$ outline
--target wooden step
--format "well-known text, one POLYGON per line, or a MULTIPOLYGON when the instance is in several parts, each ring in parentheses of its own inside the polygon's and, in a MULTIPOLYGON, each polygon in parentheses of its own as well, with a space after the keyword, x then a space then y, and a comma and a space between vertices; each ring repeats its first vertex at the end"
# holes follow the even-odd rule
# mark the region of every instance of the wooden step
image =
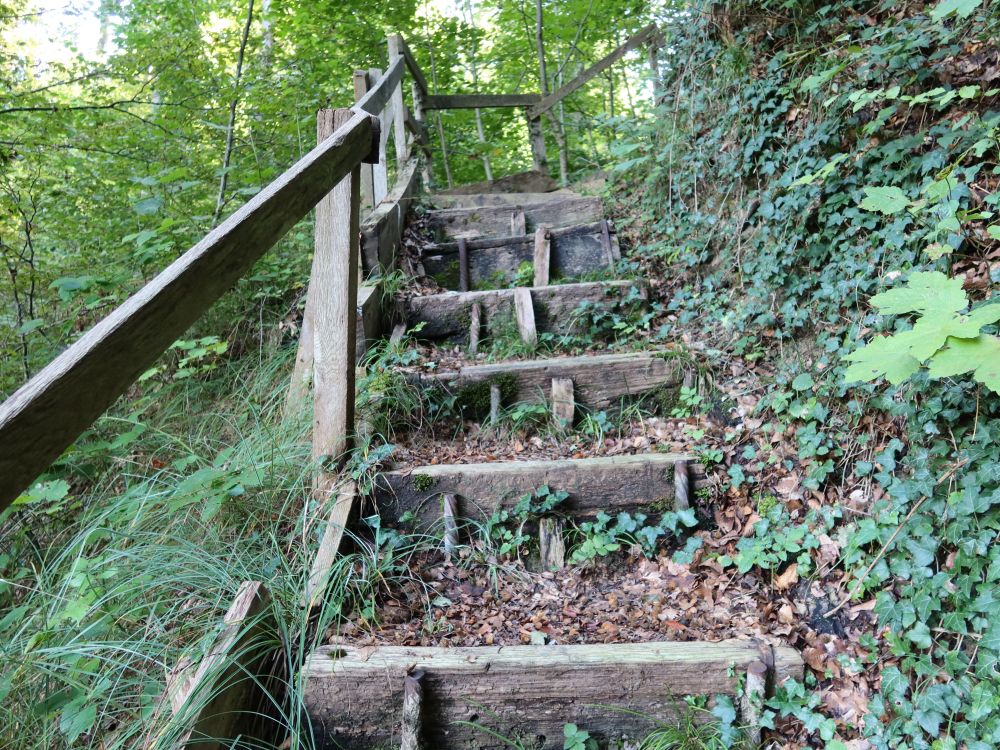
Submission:
POLYGON ((485 193, 534 192, 548 192, 558 189, 558 182, 549 175, 533 170, 504 176, 493 181, 484 181, 473 183, 469 183, 438 191, 438 194, 447 195, 461 195, 485 193))
POLYGON ((767 685, 803 677, 803 662, 793 648, 760 646, 749 641, 667 642, 599 645, 546 645, 444 648, 324 646, 313 652, 307 660, 304 706, 312 724, 318 750, 369 750, 376 747, 398 747, 406 677, 419 681, 422 697, 418 714, 425 746, 437 750, 498 749, 507 746, 469 723, 482 724, 507 737, 518 736, 537 742, 541 750, 563 749, 564 725, 573 722, 604 744, 625 737, 636 742, 655 727, 654 721, 677 721, 684 718, 684 696, 737 695, 739 681, 749 669, 765 671, 767 685))
POLYGON ((423 530, 440 529, 442 513, 440 497, 446 493, 460 497, 459 516, 465 519, 485 520, 497 509, 513 507, 521 496, 547 485, 551 490, 568 492, 569 496, 560 507, 560 513, 575 517, 591 517, 601 510, 613 516, 619 512, 642 512, 651 517, 675 508, 675 468, 680 460, 691 471, 694 489, 705 486, 704 467, 694 463, 695 456, 687 454, 650 453, 646 454, 574 459, 519 461, 421 466, 381 473, 376 480, 374 497, 378 513, 384 524, 396 526, 405 512, 414 513, 414 521, 405 525, 423 530))
POLYGON ((451 195, 436 193, 429 196, 430 203, 438 209, 459 208, 471 208, 495 206, 523 206, 560 200, 570 197, 584 197, 568 189, 560 189, 549 192, 490 193, 483 193, 463 195, 451 195))
MULTIPOLYGON (((425 323, 418 335, 426 339, 448 338, 460 341, 468 341, 472 307, 478 304, 487 329, 492 332, 500 321, 514 319, 514 289, 499 289, 470 292, 451 292, 413 297, 405 302, 405 320, 408 328, 425 323)), ((633 280, 614 280, 533 287, 530 291, 538 330, 564 335, 574 332, 578 324, 578 317, 574 313, 582 301, 613 303, 626 297, 635 288, 645 297, 646 289, 644 282, 633 280)))
POLYGON ((615 404, 624 397, 640 396, 660 387, 679 388, 684 378, 685 360, 671 351, 655 352, 641 352, 512 361, 464 367, 456 371, 420 375, 420 383, 441 385, 465 400, 472 400, 492 383, 500 386, 504 406, 515 402, 548 400, 552 379, 569 378, 573 381, 575 403, 591 409, 602 409, 615 404))
MULTIPOLYGON (((617 235, 610 229, 598 222, 551 230, 549 234, 550 248, 550 278, 572 278, 604 270, 613 270, 621 255, 617 235)), ((516 273, 523 263, 534 263, 535 236, 530 234, 516 237, 499 237, 475 239, 467 241, 469 279, 472 285, 502 286, 513 281, 516 273)), ((421 261, 426 273, 446 288, 459 289, 460 259, 458 242, 430 244, 422 248, 421 261)))
POLYGON ((479 208, 463 208, 432 210, 426 213, 430 228, 440 236, 456 239, 463 238, 523 235, 525 231, 512 231, 512 214, 522 210, 527 231, 533 233, 538 226, 543 224, 554 228, 598 221, 604 217, 601 199, 592 197, 564 197, 546 203, 526 205, 522 207, 500 206, 490 206, 479 208))

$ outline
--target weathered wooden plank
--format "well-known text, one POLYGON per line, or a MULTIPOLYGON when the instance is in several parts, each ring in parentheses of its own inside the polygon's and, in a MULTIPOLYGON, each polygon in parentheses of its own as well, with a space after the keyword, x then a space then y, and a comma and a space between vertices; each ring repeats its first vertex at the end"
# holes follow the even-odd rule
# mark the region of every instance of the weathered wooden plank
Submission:
MULTIPOLYGON (((387 157, 389 136, 391 130, 390 125, 392 118, 392 106, 384 106, 378 115, 380 126, 380 130, 377 159, 373 165, 373 194, 375 206, 379 205, 386 196, 389 190, 388 181, 388 161, 387 157)), ((371 68, 368 72, 368 80, 369 86, 377 85, 382 76, 382 72, 377 68, 371 68)))
POLYGON ((527 233, 526 224, 526 216, 523 207, 518 206, 510 214, 510 236, 523 236, 527 233))
POLYGON ((599 61, 582 72, 569 82, 528 109, 529 118, 537 118, 550 109, 567 96, 581 87, 610 67, 630 51, 639 47, 655 37, 659 33, 655 24, 651 24, 638 32, 617 48, 599 61))
POLYGON ((571 377, 564 377, 560 378, 553 378, 551 382, 551 403, 553 415, 556 425, 562 429, 570 428, 573 424, 575 413, 574 383, 571 377))
POLYGON ((354 105, 353 110, 357 112, 367 113, 373 115, 378 115, 385 109, 386 105, 391 99, 401 80, 405 66, 405 61, 402 57, 398 57, 394 60, 390 61, 390 65, 385 74, 380 76, 375 83, 370 82, 370 88, 360 100, 354 105))
MULTIPOLYGON (((514 316, 513 288, 462 293, 452 292, 414 297, 407 300, 405 310, 407 326, 411 329, 422 321, 425 325, 418 335, 426 339, 453 337, 463 340, 468 336, 471 305, 480 302, 487 329, 492 332, 505 319, 512 321, 514 316)), ((573 332, 580 321, 574 313, 582 301, 604 302, 622 298, 633 288, 645 289, 644 282, 628 280, 563 284, 533 289, 537 330, 565 334, 573 332)))
MULTIPOLYGON (((425 531, 440 527, 442 515, 441 496, 451 494, 461 498, 458 515, 463 518, 483 520, 500 508, 512 508, 520 496, 547 485, 553 490, 569 492, 569 496, 561 510, 574 517, 591 517, 602 510, 612 515, 622 511, 652 514, 673 509, 675 494, 674 467, 678 462, 694 460, 689 454, 651 453, 595 458, 428 465, 380 473, 375 481, 374 502, 384 524, 396 525, 405 512, 414 513, 413 526, 425 531)), ((705 485, 704 466, 687 464, 697 471, 694 485, 705 485)))
POLYGON ((653 352, 639 352, 513 361, 464 367, 457 371, 422 374, 419 381, 427 386, 436 383, 456 393, 485 383, 502 381, 505 385, 505 398, 508 403, 515 401, 544 401, 552 379, 559 377, 573 378, 576 404, 592 409, 609 407, 624 397, 639 396, 659 387, 679 387, 683 379, 683 361, 653 352))
POLYGON ((533 267, 533 286, 548 286, 550 282, 551 258, 551 242, 549 229, 545 224, 537 228, 535 232, 532 263, 533 267))
MULTIPOLYGON (((465 240, 469 258, 470 283, 472 287, 502 286, 510 284, 523 264, 535 262, 536 238, 528 235, 516 238, 504 237, 465 240)), ((605 270, 607 266, 599 223, 549 230, 549 283, 558 279, 570 279, 605 270)), ((424 246, 422 260, 426 272, 445 288, 460 290, 457 260, 457 241, 424 246)), ((613 233, 610 237, 613 252, 618 253, 618 238, 613 233)))
MULTIPOLYGON (((216 638, 209 652, 196 667, 192 664, 173 681, 170 698, 178 723, 191 728, 176 746, 212 750, 223 750, 239 739, 269 746, 281 742, 283 731, 278 709, 281 704, 281 659, 277 652, 279 642, 270 597, 263 584, 255 581, 244 581, 223 619, 223 629, 216 638)), ((149 736, 144 744, 148 748, 159 747, 164 738, 149 736)))
POLYGON ((398 46, 404 57, 409 70, 422 95, 426 96, 430 90, 427 80, 412 51, 403 37, 397 34, 398 40, 398 46))
POLYGON ((366 284, 360 286, 358 291, 356 341, 356 362, 360 363, 366 353, 382 336, 386 326, 384 312, 382 308, 381 292, 376 285, 366 284))
MULTIPOLYGON (((461 722, 486 723, 509 735, 533 738, 542 750, 562 749, 564 723, 576 723, 604 744, 624 736, 636 741, 655 726, 654 722, 676 720, 684 710, 683 695, 737 694, 739 678, 760 655, 757 644, 745 641, 666 643, 435 648, 326 646, 315 651, 307 661, 304 706, 314 726, 318 750, 368 750, 373 747, 398 746, 405 677, 409 671, 422 670, 424 741, 437 750, 505 748, 503 742, 461 722)), ((775 647, 774 683, 803 678, 803 662, 794 648, 775 647)))
POLYGON ((558 182, 545 172, 534 170, 517 173, 498 178, 491 182, 487 181, 468 183, 439 191, 439 195, 462 195, 486 193, 535 192, 544 192, 553 191, 559 188, 558 182))
POLYGON ((439 193, 435 193, 429 196, 428 201, 436 208, 442 209, 451 208, 478 208, 492 206, 525 206, 533 204, 557 201, 569 198, 580 198, 585 197, 566 188, 549 192, 489 193, 480 193, 465 195, 450 195, 439 193))
POLYGON ((537 346, 538 337, 531 291, 523 287, 517 287, 513 292, 515 311, 515 318, 521 339, 525 344, 531 347, 537 346))
POLYGON ((425 98, 425 108, 431 110, 488 108, 495 107, 505 108, 510 107, 522 107, 534 105, 542 102, 542 97, 538 94, 530 93, 528 94, 502 94, 498 95, 486 94, 429 95, 425 98))
MULTIPOLYGON (((391 97, 393 108, 394 140, 397 168, 401 168, 409 157, 409 146, 406 139, 406 131, 405 122, 407 115, 403 97, 402 84, 402 76, 393 89, 391 97)), ((400 62, 405 62, 405 57, 402 51, 402 37, 398 35, 392 35, 387 38, 388 56, 391 65, 400 62)))
POLYGON ((376 271, 382 272, 393 269, 395 262, 395 253, 401 240, 407 211, 419 187, 420 156, 412 156, 398 173, 395 185, 361 226, 362 242, 362 253, 365 270, 369 272, 376 271))
POLYGON ((515 220, 519 230, 516 234, 523 237, 526 230, 534 231, 540 223, 555 227, 562 227, 598 221, 604 216, 601 199, 594 197, 565 197, 558 200, 524 206, 523 211, 525 226, 521 229, 519 209, 513 211, 519 215, 512 220, 512 208, 503 206, 492 206, 477 208, 444 209, 428 211, 426 216, 430 229, 445 237, 458 238, 510 236, 515 220))
MULTIPOLYGON (((376 203, 374 191, 373 168, 372 164, 364 164, 361 168, 361 185, 362 205, 364 216, 375 207, 376 203)), ((354 97, 356 102, 360 101, 368 91, 369 87, 367 70, 355 70, 353 74, 354 97)))
POLYGON ((347 479, 335 492, 335 500, 328 508, 324 532, 311 567, 302 603, 308 608, 314 607, 323 597, 329 578, 357 493, 356 483, 347 479))
POLYGON ((371 151, 378 125, 366 114, 359 114, 259 193, 43 369, 0 406, 0 509, 4 508, 44 470, 192 324, 247 271, 258 258, 274 244, 371 151))
MULTIPOLYGON (((360 186, 359 166, 316 205, 315 248, 311 276, 311 288, 316 297, 313 340, 314 404, 313 433, 313 458, 325 462, 330 458, 338 459, 349 449, 354 426, 357 306, 358 283, 360 186)), ((321 140, 354 114, 350 109, 320 110, 317 121, 318 136, 321 140)), ((315 487, 319 496, 324 498, 332 479, 322 470, 315 487)))

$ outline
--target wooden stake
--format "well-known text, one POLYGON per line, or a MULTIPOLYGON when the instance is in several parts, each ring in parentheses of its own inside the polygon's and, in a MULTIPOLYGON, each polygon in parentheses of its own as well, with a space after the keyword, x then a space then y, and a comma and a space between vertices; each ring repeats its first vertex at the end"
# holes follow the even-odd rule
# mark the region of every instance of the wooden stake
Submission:
POLYGON ((421 722, 423 687, 421 682, 424 675, 423 670, 418 670, 404 677, 403 704, 402 713, 400 750, 422 750, 423 745, 421 741, 421 722))
POLYGON ((499 416, 501 405, 501 393, 499 384, 495 383, 490 383, 490 420, 491 424, 496 425, 499 420, 499 416))
POLYGON ((608 222, 606 219, 602 219, 600 223, 602 246, 604 250, 606 260, 610 268, 614 269, 615 261, 610 235, 610 230, 608 222))
POLYGON ((477 302, 471 306, 470 317, 469 346, 469 354, 474 355, 478 354, 478 349, 482 323, 481 324, 482 306, 477 302))
POLYGON ((760 724, 767 687, 768 668, 763 661, 758 660, 751 663, 747 668, 743 693, 740 698, 741 719, 752 745, 756 747, 760 744, 761 734, 761 728, 760 724))
POLYGON ((465 238, 458 238, 459 274, 459 290, 462 292, 469 292, 469 263, 467 242, 465 238))
POLYGON ((690 498, 688 462, 682 459, 678 459, 674 464, 675 511, 685 510, 690 508, 690 498))
POLYGON ((443 507, 444 539, 444 548, 446 556, 450 561, 458 546, 458 527, 457 523, 458 509, 458 503, 457 496, 453 494, 446 494, 442 495, 443 507))
POLYGON ((511 236, 519 237, 526 235, 526 219, 523 207, 517 207, 511 214, 511 236))
POLYGON ((357 491, 355 482, 347 481, 338 489, 336 500, 329 512, 324 533, 312 565, 302 605, 310 609, 316 605, 323 596, 331 568, 336 557, 357 491))
POLYGON ((559 570, 565 566, 565 544, 563 536, 563 525, 561 520, 553 517, 544 517, 539 520, 539 539, 541 567, 545 570, 559 570))
MULTIPOLYGON (((313 429, 313 458, 324 464, 342 460, 350 446, 354 427, 356 327, 358 288, 360 177, 357 167, 347 176, 316 206, 315 245, 311 283, 316 295, 313 359, 315 395, 313 429)), ((350 109, 320 110, 318 117, 318 137, 323 140, 354 115, 350 109)), ((316 496, 325 503, 334 492, 335 475, 322 469, 315 485, 316 496)))
POLYGON ((574 381, 570 378, 553 378, 551 382, 552 406, 553 415, 557 425, 561 429, 567 429, 572 426, 575 414, 574 381))
POLYGON ((537 228, 535 233, 533 262, 534 274, 533 286, 548 286, 550 279, 550 254, 551 244, 549 230, 548 226, 542 225, 537 228))
POLYGON ((522 341, 532 347, 537 346, 537 334, 531 292, 526 287, 518 287, 513 290, 513 294, 515 306, 515 314, 518 328, 522 341))
POLYGON ((390 335, 389 340, 390 344, 397 344, 402 340, 406 332, 406 327, 405 323, 397 323, 394 327, 390 335))

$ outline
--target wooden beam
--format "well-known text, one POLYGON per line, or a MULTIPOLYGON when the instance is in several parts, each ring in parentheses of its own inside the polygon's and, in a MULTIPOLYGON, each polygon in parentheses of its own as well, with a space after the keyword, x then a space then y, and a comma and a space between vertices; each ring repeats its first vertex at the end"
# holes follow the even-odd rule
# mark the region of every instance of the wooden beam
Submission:
POLYGON ((404 57, 408 68, 421 93, 425 96, 429 93, 430 88, 423 72, 416 60, 410 47, 402 36, 396 35, 398 38, 398 46, 404 57))
MULTIPOLYGON (((361 168, 361 188, 362 204, 366 213, 374 209, 376 203, 374 194, 373 169, 372 164, 363 164, 361 168)), ((353 74, 354 97, 356 103, 362 100, 368 91, 369 87, 367 70, 355 70, 353 74)))
MULTIPOLYGON (((424 339, 455 337, 464 340, 468 333, 468 316, 472 305, 478 302, 482 305, 483 318, 489 328, 506 316, 514 318, 514 289, 486 290, 488 291, 452 292, 409 298, 404 305, 407 325, 411 329, 423 321, 425 325, 417 335, 424 339)), ((552 285, 533 289, 537 330, 563 334, 572 333, 579 326, 579 320, 574 314, 581 302, 586 300, 601 304, 613 305, 634 288, 646 289, 642 282, 627 280, 552 285)))
POLYGON ((428 95, 423 103, 427 110, 488 108, 495 107, 523 107, 539 103, 542 99, 539 94, 505 94, 501 95, 479 94, 460 94, 456 95, 428 95))
POLYGON ((565 226, 596 222, 604 217, 603 205, 600 198, 567 196, 557 200, 517 207, 495 206, 476 208, 461 208, 432 210, 425 213, 429 228, 443 236, 456 239, 461 236, 466 238, 481 237, 523 236, 527 230, 533 232, 540 225, 565 226), (520 220, 522 213, 525 220, 523 226, 520 220))
POLYGON ((517 287, 513 291, 515 318, 521 339, 527 346, 532 347, 537 345, 538 338, 531 290, 524 287, 517 287))
POLYGON ((347 480, 334 491, 335 501, 327 507, 326 525, 315 557, 311 566, 303 601, 304 607, 311 608, 317 605, 324 595, 333 564, 337 556, 342 539, 357 493, 357 486, 353 481, 347 480))
MULTIPOLYGON (((559 509, 574 519, 589 518, 601 510, 613 516, 620 512, 642 512, 652 516, 674 506, 674 467, 677 462, 695 460, 690 454, 651 453, 593 458, 426 465, 379 473, 374 484, 374 500, 385 525, 400 525, 404 515, 412 519, 403 526, 425 532, 440 528, 441 518, 440 496, 450 494, 460 498, 456 515, 481 522, 498 510, 513 508, 520 496, 546 485, 556 491, 568 491, 569 497, 559 509)), ((696 470, 695 487, 707 484, 703 465, 693 465, 696 470)))
POLYGON ((457 371, 445 371, 418 375, 418 381, 423 388, 436 384, 456 394, 482 383, 504 381, 508 383, 507 399, 517 401, 541 401, 548 392, 551 379, 555 377, 569 377, 575 382, 575 402, 593 410, 610 407, 625 397, 637 397, 659 388, 679 389, 682 381, 683 362, 675 358, 668 358, 667 353, 640 352, 600 355, 587 355, 546 359, 513 361, 490 364, 466 366, 457 371))
MULTIPOLYGON (((397 167, 401 168, 409 157, 409 147, 407 142, 405 122, 406 118, 406 108, 404 103, 402 87, 402 77, 394 86, 392 94, 394 133, 394 139, 397 167)), ((388 56, 391 65, 405 61, 401 46, 402 36, 394 35, 387 38, 388 56)))
POLYGON ((537 171, 531 171, 516 173, 495 179, 493 182, 484 182, 466 183, 459 186, 438 191, 435 195, 463 195, 487 193, 522 192, 546 192, 558 190, 559 184, 550 176, 537 171))
POLYGON ((380 76, 377 82, 370 82, 370 88, 363 98, 354 105, 353 110, 357 112, 363 112, 374 115, 380 114, 389 102, 400 83, 404 71, 405 61, 401 58, 396 58, 390 65, 385 74, 380 76))
MULTIPOLYGON (((325 465, 340 461, 350 447, 354 426, 357 300, 358 296, 359 220, 360 188, 359 167, 343 180, 316 205, 315 248, 312 270, 312 287, 316 296, 313 367, 314 383, 313 458, 325 465)), ((318 113, 317 128, 320 141, 353 115, 351 109, 322 110, 318 113)), ((322 470, 315 486, 319 499, 325 502, 334 492, 335 474, 322 470)))
POLYGON ((271 247, 371 151, 373 136, 377 136, 377 126, 368 114, 358 114, 243 206, 60 355, 0 406, 0 510, 6 507, 124 392, 134 381, 271 247))
MULTIPOLYGON (((380 129, 378 144, 377 158, 373 164, 373 196, 376 209, 389 191, 388 182, 388 142, 390 133, 391 107, 383 107, 378 114, 380 129)), ((378 68, 371 68, 368 72, 368 78, 369 86, 377 86, 384 75, 378 68)))
MULTIPOLYGON (((505 730, 513 726, 522 737, 544 737, 542 749, 562 748, 564 723, 574 723, 603 738, 640 740, 660 722, 682 719, 686 714, 683 696, 736 695, 741 677, 760 655, 756 644, 748 641, 670 642, 619 644, 421 648, 384 646, 361 648, 343 645, 321 647, 311 655, 305 667, 303 705, 315 733, 317 750, 358 750, 392 746, 398 737, 406 673, 422 669, 434 699, 425 703, 422 720, 425 744, 438 750, 454 750, 480 746, 499 747, 471 724, 490 716, 489 725, 505 730)), ((776 647, 773 683, 803 678, 803 661, 794 648, 776 647)))
POLYGON ((396 262, 396 250, 401 242, 406 216, 410 205, 419 188, 419 174, 421 158, 414 156, 397 173, 396 182, 390 192, 383 197, 378 205, 361 226, 362 242, 362 256, 366 270, 370 272, 384 273, 392 269, 396 262))
POLYGON ((610 67, 630 51, 639 47, 657 36, 658 30, 654 23, 646 27, 631 37, 624 43, 599 61, 585 70, 569 82, 530 108, 527 115, 531 118, 536 118, 550 109, 567 96, 581 87, 610 67))
POLYGON ((572 198, 580 198, 585 197, 568 189, 561 189, 551 192, 490 193, 455 195, 434 193, 429 196, 429 200, 433 207, 438 209, 457 208, 480 208, 494 206, 526 206, 531 204, 544 203, 572 198))

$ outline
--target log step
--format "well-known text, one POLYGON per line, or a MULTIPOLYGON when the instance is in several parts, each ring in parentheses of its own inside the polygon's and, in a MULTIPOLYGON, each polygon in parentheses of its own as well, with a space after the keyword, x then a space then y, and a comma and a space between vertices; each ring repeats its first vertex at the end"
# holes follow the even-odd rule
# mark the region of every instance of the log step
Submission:
POLYGON ((482 181, 474 183, 468 183, 438 191, 435 195, 461 195, 491 193, 533 192, 548 192, 556 190, 558 186, 557 181, 547 174, 538 171, 530 170, 524 172, 511 174, 492 181, 482 181))
MULTIPOLYGON (((551 278, 570 278, 612 269, 621 256, 617 235, 612 230, 605 234, 600 222, 550 230, 549 234, 550 246, 550 262, 549 273, 551 278)), ((473 286, 501 286, 511 283, 522 264, 534 262, 535 235, 528 234, 514 237, 506 236, 472 239, 467 242, 469 280, 473 286)), ((456 290, 460 288, 460 253, 457 241, 428 245, 422 248, 421 258, 425 271, 443 287, 456 290)))
POLYGON ((313 651, 304 667, 307 679, 304 700, 319 750, 368 750, 375 747, 399 747, 406 675, 421 674, 422 704, 420 721, 425 746, 436 750, 499 749, 503 742, 464 722, 481 724, 508 737, 519 736, 535 741, 542 750, 562 749, 564 723, 575 723, 603 744, 625 737, 636 742, 656 726, 651 719, 677 722, 686 695, 709 696, 737 693, 739 680, 753 667, 770 663, 768 685, 804 675, 800 654, 788 647, 762 647, 748 641, 668 642, 602 645, 558 645, 442 648, 325 646, 313 651))
MULTIPOLYGON (((694 456, 683 454, 651 453, 596 458, 478 463, 422 466, 381 473, 376 477, 374 497, 379 515, 385 525, 398 525, 403 513, 414 513, 413 527, 423 530, 440 529, 442 516, 441 496, 454 495, 460 498, 457 516, 464 519, 485 520, 497 509, 514 507, 519 497, 546 485, 552 490, 570 493, 559 510, 575 517, 591 517, 602 510, 609 514, 641 511, 652 517, 675 507, 675 467, 679 462, 695 462, 694 456)), ((690 463, 694 489, 705 486, 704 466, 690 463)))
POLYGON ((489 193, 483 193, 464 195, 432 194, 429 199, 435 208, 443 209, 456 208, 476 208, 502 206, 523 206, 561 200, 568 198, 578 198, 582 196, 568 189, 561 189, 550 192, 489 193))
POLYGON ((598 221, 604 217, 601 199, 593 197, 574 197, 570 196, 540 204, 530 204, 522 207, 498 206, 433 210, 426 213, 430 228, 438 235, 455 239, 460 238, 507 236, 524 234, 525 230, 512 232, 512 219, 522 211, 526 230, 532 232, 541 224, 558 227, 598 221))
POLYGON ((500 385, 504 403, 547 401, 550 396, 552 379, 569 378, 573 380, 575 403, 591 409, 601 409, 616 404, 621 398, 640 396, 660 387, 678 388, 683 384, 685 360, 671 352, 638 352, 616 354, 575 356, 546 359, 513 361, 464 367, 457 371, 422 374, 418 377, 423 385, 436 384, 447 388, 464 402, 473 405, 490 383, 500 385))
MULTIPOLYGON (((479 303, 483 320, 489 332, 495 331, 495 324, 502 320, 514 320, 514 289, 500 289, 471 292, 451 292, 413 297, 405 302, 405 317, 408 328, 425 323, 418 336, 425 339, 449 338, 464 341, 468 340, 472 306, 479 303)), ((645 297, 646 289, 644 282, 633 280, 600 281, 546 286, 532 288, 531 292, 538 331, 563 335, 575 332, 578 321, 574 313, 581 301, 612 302, 623 299, 635 288, 645 297)))

